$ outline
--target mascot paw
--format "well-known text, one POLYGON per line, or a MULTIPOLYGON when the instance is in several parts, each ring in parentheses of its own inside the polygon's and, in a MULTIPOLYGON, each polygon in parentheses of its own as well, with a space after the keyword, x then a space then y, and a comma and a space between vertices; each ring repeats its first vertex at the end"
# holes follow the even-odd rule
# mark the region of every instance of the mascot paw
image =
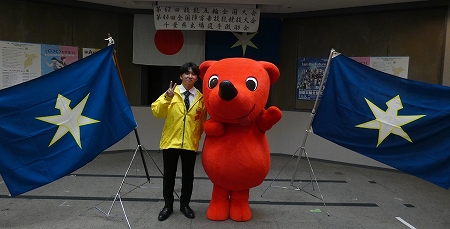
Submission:
POLYGON ((282 115, 282 113, 279 108, 275 107, 276 106, 271 106, 266 110, 262 112, 258 121, 258 126, 261 131, 264 132, 271 129, 273 126, 275 124, 281 119, 282 115))
POLYGON ((225 128, 223 124, 224 123, 217 122, 213 120, 209 119, 203 124, 204 130, 206 135, 211 136, 217 137, 222 136, 225 132, 225 128))
POLYGON ((213 199, 210 203, 210 204, 207 211, 206 216, 209 220, 218 221, 223 221, 228 219, 229 217, 230 208, 229 201, 213 201, 213 199))
POLYGON ((239 201, 232 201, 230 205, 230 218, 235 221, 241 222, 248 221, 252 218, 252 215, 250 207, 248 201, 243 202, 239 201))

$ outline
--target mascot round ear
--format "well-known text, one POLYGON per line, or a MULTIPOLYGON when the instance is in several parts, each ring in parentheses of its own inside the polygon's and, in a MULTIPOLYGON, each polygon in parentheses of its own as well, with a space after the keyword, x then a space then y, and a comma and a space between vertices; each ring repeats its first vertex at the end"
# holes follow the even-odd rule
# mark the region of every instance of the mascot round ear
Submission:
POLYGON ((274 84, 278 79, 280 75, 280 72, 278 68, 273 64, 269 62, 263 61, 258 61, 268 73, 270 80, 270 84, 274 84))
POLYGON ((200 78, 203 80, 205 74, 208 68, 213 65, 213 64, 218 61, 208 60, 210 61, 205 61, 199 66, 200 74, 200 78))

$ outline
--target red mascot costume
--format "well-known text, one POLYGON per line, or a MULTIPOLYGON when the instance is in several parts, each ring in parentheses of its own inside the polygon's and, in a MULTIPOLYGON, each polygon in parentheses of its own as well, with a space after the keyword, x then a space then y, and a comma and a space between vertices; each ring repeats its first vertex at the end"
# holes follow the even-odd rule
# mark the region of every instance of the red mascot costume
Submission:
POLYGON ((269 146, 265 132, 281 119, 283 113, 276 107, 272 106, 265 110, 265 106, 269 95, 270 86, 279 78, 280 73, 278 68, 272 63, 244 58, 228 58, 217 61, 205 61, 200 66, 201 77, 203 81, 202 87, 206 109, 210 117, 204 124, 204 130, 206 135, 202 152, 202 160, 203 166, 213 185, 212 197, 206 215, 209 220, 225 220, 229 218, 235 221, 247 221, 251 219, 252 215, 249 204, 249 189, 259 185, 263 182, 270 168, 270 157, 269 146))

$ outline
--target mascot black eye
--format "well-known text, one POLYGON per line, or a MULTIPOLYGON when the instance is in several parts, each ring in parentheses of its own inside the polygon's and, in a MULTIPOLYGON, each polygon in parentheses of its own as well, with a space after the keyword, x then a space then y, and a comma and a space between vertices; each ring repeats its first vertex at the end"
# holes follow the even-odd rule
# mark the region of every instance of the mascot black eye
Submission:
POLYGON ((208 87, 211 89, 217 86, 219 79, 217 75, 213 75, 213 77, 212 75, 208 82, 208 87))
POLYGON ((251 91, 255 91, 257 88, 258 84, 257 80, 253 77, 250 77, 246 79, 246 87, 251 91))

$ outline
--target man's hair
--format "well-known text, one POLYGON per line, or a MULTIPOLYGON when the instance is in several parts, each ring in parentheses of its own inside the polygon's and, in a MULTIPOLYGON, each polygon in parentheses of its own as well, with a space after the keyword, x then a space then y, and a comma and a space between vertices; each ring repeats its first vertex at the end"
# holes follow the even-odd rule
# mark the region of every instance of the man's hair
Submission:
POLYGON ((189 62, 184 64, 180 67, 179 74, 180 75, 181 75, 187 72, 189 72, 189 68, 190 69, 197 75, 200 75, 200 71, 198 66, 195 63, 189 62))

